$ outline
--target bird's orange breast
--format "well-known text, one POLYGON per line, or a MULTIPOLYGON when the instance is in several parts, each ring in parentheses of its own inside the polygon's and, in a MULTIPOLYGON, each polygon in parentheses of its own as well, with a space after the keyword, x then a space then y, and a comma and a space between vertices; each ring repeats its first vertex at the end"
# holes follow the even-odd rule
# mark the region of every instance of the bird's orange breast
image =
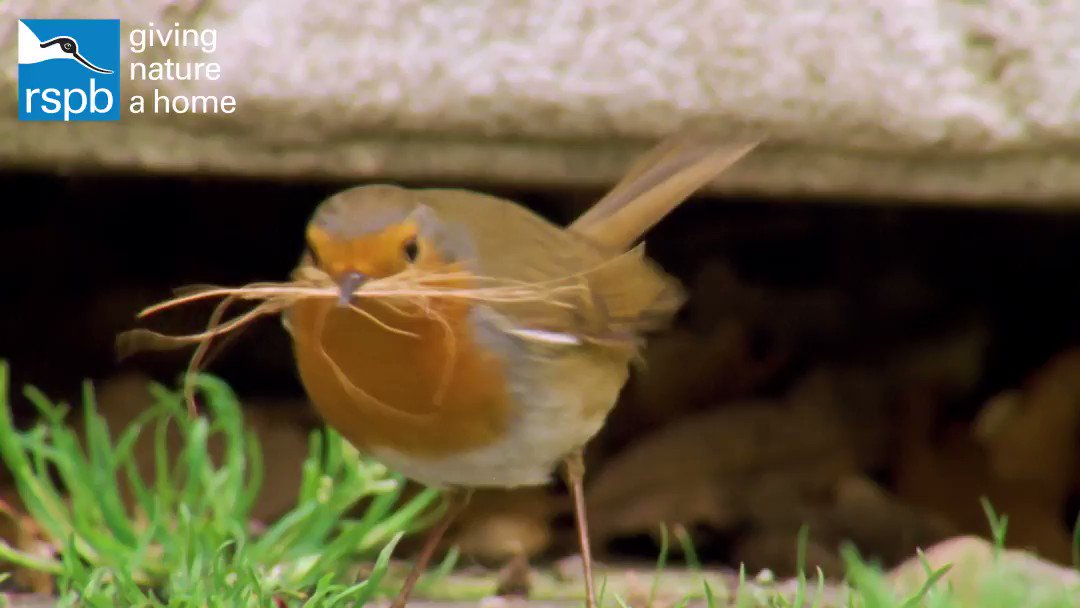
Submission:
POLYGON ((504 435, 511 411, 502 361, 496 354, 479 347, 474 340, 466 304, 444 304, 435 310, 439 318, 426 315, 414 304, 361 301, 359 305, 375 319, 323 299, 298 302, 289 312, 294 342, 294 351, 301 379, 314 406, 332 427, 361 449, 384 446, 411 455, 436 457, 490 444, 504 435), (403 335, 382 327, 380 323, 414 335, 403 335))

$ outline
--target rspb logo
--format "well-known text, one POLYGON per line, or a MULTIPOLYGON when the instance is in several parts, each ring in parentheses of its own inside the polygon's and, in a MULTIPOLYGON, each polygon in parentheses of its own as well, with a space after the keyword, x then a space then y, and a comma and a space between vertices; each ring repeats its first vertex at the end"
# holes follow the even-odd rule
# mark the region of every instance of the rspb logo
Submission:
POLYGON ((19 119, 29 121, 114 121, 120 119, 120 21, 116 20, 23 19, 18 22, 18 57, 19 119))

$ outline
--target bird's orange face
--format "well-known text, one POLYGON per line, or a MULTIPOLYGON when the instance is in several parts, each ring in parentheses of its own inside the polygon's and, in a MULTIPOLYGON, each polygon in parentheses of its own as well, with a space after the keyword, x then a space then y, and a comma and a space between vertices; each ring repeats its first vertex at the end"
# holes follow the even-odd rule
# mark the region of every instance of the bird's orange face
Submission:
POLYGON ((314 263, 331 276, 336 278, 351 273, 358 273, 369 278, 383 278, 403 272, 411 266, 425 261, 429 249, 418 234, 417 226, 411 220, 391 225, 380 231, 346 239, 330 233, 314 223, 307 229, 307 239, 314 263))
POLYGON ((381 225, 377 228, 347 231, 336 230, 314 220, 307 228, 306 236, 311 263, 331 277, 341 287, 343 302, 358 287, 368 280, 389 277, 410 269, 437 270, 446 268, 446 257, 440 254, 435 243, 426 237, 419 217, 414 214, 410 214, 395 221, 381 225))

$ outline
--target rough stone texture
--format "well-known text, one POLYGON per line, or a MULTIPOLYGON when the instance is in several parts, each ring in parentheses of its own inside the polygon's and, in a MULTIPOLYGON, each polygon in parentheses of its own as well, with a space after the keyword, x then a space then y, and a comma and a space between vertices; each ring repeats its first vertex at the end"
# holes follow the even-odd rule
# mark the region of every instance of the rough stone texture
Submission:
MULTIPOLYGON (((719 188, 777 194, 807 193, 975 201, 1011 199, 1069 204, 1080 196, 1080 4, 1072 0, 973 2, 962 0, 826 0, 810 3, 793 0, 593 0, 572 3, 427 0, 372 0, 350 3, 253 0, 17 0, 5 3, 0 24, 0 164, 52 168, 85 166, 171 172, 213 172, 270 176, 318 176, 472 180, 526 184, 604 185, 619 175, 630 156, 660 134, 688 124, 725 133, 748 126, 771 134, 773 143, 727 174, 719 188), (230 94, 239 101, 233 116, 125 116, 119 124, 16 122, 16 17, 121 17, 125 33, 150 22, 218 29, 218 49, 210 56, 193 47, 165 51, 176 61, 218 61, 223 75, 220 81, 156 83, 168 94, 230 94)), ((124 76, 124 94, 152 94, 152 83, 131 84, 124 76)), ((151 49, 140 60, 163 60, 163 49, 151 49)))

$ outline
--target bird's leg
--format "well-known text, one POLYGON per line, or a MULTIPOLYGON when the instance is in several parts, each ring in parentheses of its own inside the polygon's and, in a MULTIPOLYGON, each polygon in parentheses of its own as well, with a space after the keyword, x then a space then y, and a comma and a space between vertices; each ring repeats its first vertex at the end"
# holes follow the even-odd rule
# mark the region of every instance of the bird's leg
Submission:
POLYGON ((584 571, 586 598, 586 608, 596 608, 596 601, 592 568, 592 561, 591 548, 588 533, 587 515, 583 489, 583 480, 585 468, 582 450, 578 449, 565 458, 564 462, 565 466, 566 480, 573 497, 576 524, 584 571))
POLYGON ((450 489, 444 495, 447 502, 447 510, 435 525, 428 533, 419 554, 396 599, 392 604, 390 608, 405 608, 407 601, 421 574, 425 571, 441 540, 452 523, 470 501, 472 490, 450 489))

